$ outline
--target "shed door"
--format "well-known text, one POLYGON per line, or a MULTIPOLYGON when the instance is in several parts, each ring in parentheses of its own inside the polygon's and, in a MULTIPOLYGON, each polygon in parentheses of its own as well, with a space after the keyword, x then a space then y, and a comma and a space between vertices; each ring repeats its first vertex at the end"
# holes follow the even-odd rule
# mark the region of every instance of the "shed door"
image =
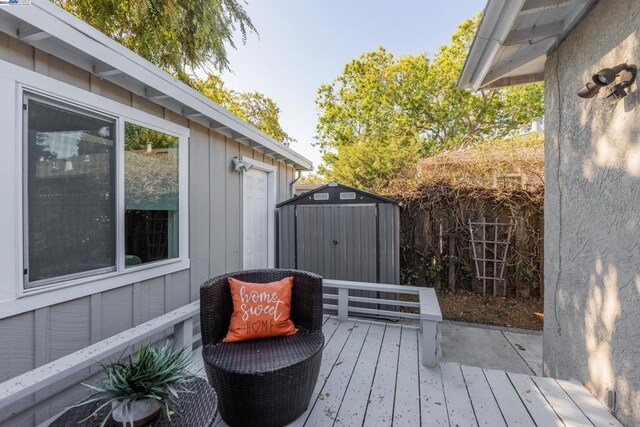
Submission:
POLYGON ((296 208, 297 268, 317 273, 326 278, 355 281, 376 282, 377 276, 377 258, 376 205, 332 205, 328 206, 308 205, 303 205, 296 208))
POLYGON ((268 173, 254 168, 243 174, 243 270, 256 269, 269 267, 269 227, 273 227, 269 222, 268 173))

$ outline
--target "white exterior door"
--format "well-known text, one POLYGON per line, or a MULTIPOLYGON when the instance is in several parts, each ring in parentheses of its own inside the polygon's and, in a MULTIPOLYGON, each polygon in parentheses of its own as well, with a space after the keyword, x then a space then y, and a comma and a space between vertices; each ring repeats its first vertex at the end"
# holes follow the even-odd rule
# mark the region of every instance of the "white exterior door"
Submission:
POLYGON ((243 174, 243 270, 273 267, 273 230, 274 224, 271 224, 273 217, 273 209, 269 186, 269 173, 265 171, 254 168, 243 174))

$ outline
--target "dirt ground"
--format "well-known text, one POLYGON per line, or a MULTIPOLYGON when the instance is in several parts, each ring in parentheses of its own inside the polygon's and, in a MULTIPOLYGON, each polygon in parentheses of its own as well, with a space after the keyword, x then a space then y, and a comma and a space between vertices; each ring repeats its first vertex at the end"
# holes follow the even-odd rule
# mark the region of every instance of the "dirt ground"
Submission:
MULTIPOLYGON (((438 300, 444 320, 449 320, 506 327, 541 331, 543 327, 543 300, 539 298, 523 298, 486 296, 466 291, 451 292, 446 290, 437 291, 438 300)), ((418 295, 402 295, 400 299, 408 301, 418 301, 418 295)), ((403 311, 418 312, 418 309, 402 308, 403 311)))
POLYGON ((446 291, 437 291, 438 299, 444 319, 449 320, 534 330, 543 330, 543 300, 539 298, 523 298, 503 297, 483 296, 479 294, 463 291, 452 292, 446 291))

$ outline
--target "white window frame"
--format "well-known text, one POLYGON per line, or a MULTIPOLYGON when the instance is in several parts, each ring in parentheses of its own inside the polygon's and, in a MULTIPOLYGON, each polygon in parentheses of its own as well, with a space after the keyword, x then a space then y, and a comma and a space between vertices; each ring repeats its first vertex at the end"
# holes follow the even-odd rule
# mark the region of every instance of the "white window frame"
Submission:
MULTIPOLYGON (((269 210, 268 211, 268 257, 267 256, 268 264, 267 268, 275 268, 275 253, 276 249, 275 236, 275 220, 277 181, 278 167, 247 157, 241 156, 240 159, 243 163, 251 165, 253 169, 259 170, 267 173, 267 194, 269 210)), ((241 225, 241 262, 244 268, 244 215, 244 172, 241 172, 241 180, 240 185, 241 193, 240 197, 241 205, 241 225)))
POLYGON ((0 60, 0 141, 6 141, 0 147, 0 180, 5 181, 0 191, 0 198, 6 206, 0 209, 0 275, 6 280, 0 281, 0 319, 24 312, 184 270, 190 267, 189 251, 188 172, 188 149, 190 132, 188 128, 68 84, 4 61, 0 60), (116 118, 116 270, 25 289, 24 270, 24 228, 26 219, 23 210, 24 145, 23 132, 23 104, 25 92, 104 116, 116 118), (179 138, 179 181, 178 258, 170 259, 124 268, 124 126, 126 122, 153 129, 179 138))

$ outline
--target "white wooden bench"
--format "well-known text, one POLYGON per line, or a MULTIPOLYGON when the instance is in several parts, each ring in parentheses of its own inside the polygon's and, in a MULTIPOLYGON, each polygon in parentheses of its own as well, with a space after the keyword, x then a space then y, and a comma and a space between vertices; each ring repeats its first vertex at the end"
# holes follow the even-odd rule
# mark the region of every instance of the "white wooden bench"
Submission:
POLYGON ((176 348, 185 348, 191 351, 193 340, 193 319, 199 312, 200 303, 197 301, 150 320, 144 323, 77 351, 44 365, 8 380, 0 384, 0 412, 10 405, 56 382, 82 370, 115 354, 121 353, 131 346, 169 328, 174 326, 174 344, 176 348))
POLYGON ((337 309, 339 321, 346 321, 350 314, 386 316, 387 317, 419 320, 422 336, 422 362, 424 366, 434 367, 437 363, 437 343, 438 325, 443 319, 434 288, 426 288, 409 286, 324 279, 323 283, 324 289, 337 289, 338 295, 325 293, 324 298, 328 300, 335 300, 337 304, 324 304, 325 309, 337 309), (352 291, 374 291, 418 296, 419 302, 353 296, 348 293, 352 291), (419 308, 419 313, 386 310, 375 308, 350 306, 348 302, 357 302, 378 305, 419 308))

